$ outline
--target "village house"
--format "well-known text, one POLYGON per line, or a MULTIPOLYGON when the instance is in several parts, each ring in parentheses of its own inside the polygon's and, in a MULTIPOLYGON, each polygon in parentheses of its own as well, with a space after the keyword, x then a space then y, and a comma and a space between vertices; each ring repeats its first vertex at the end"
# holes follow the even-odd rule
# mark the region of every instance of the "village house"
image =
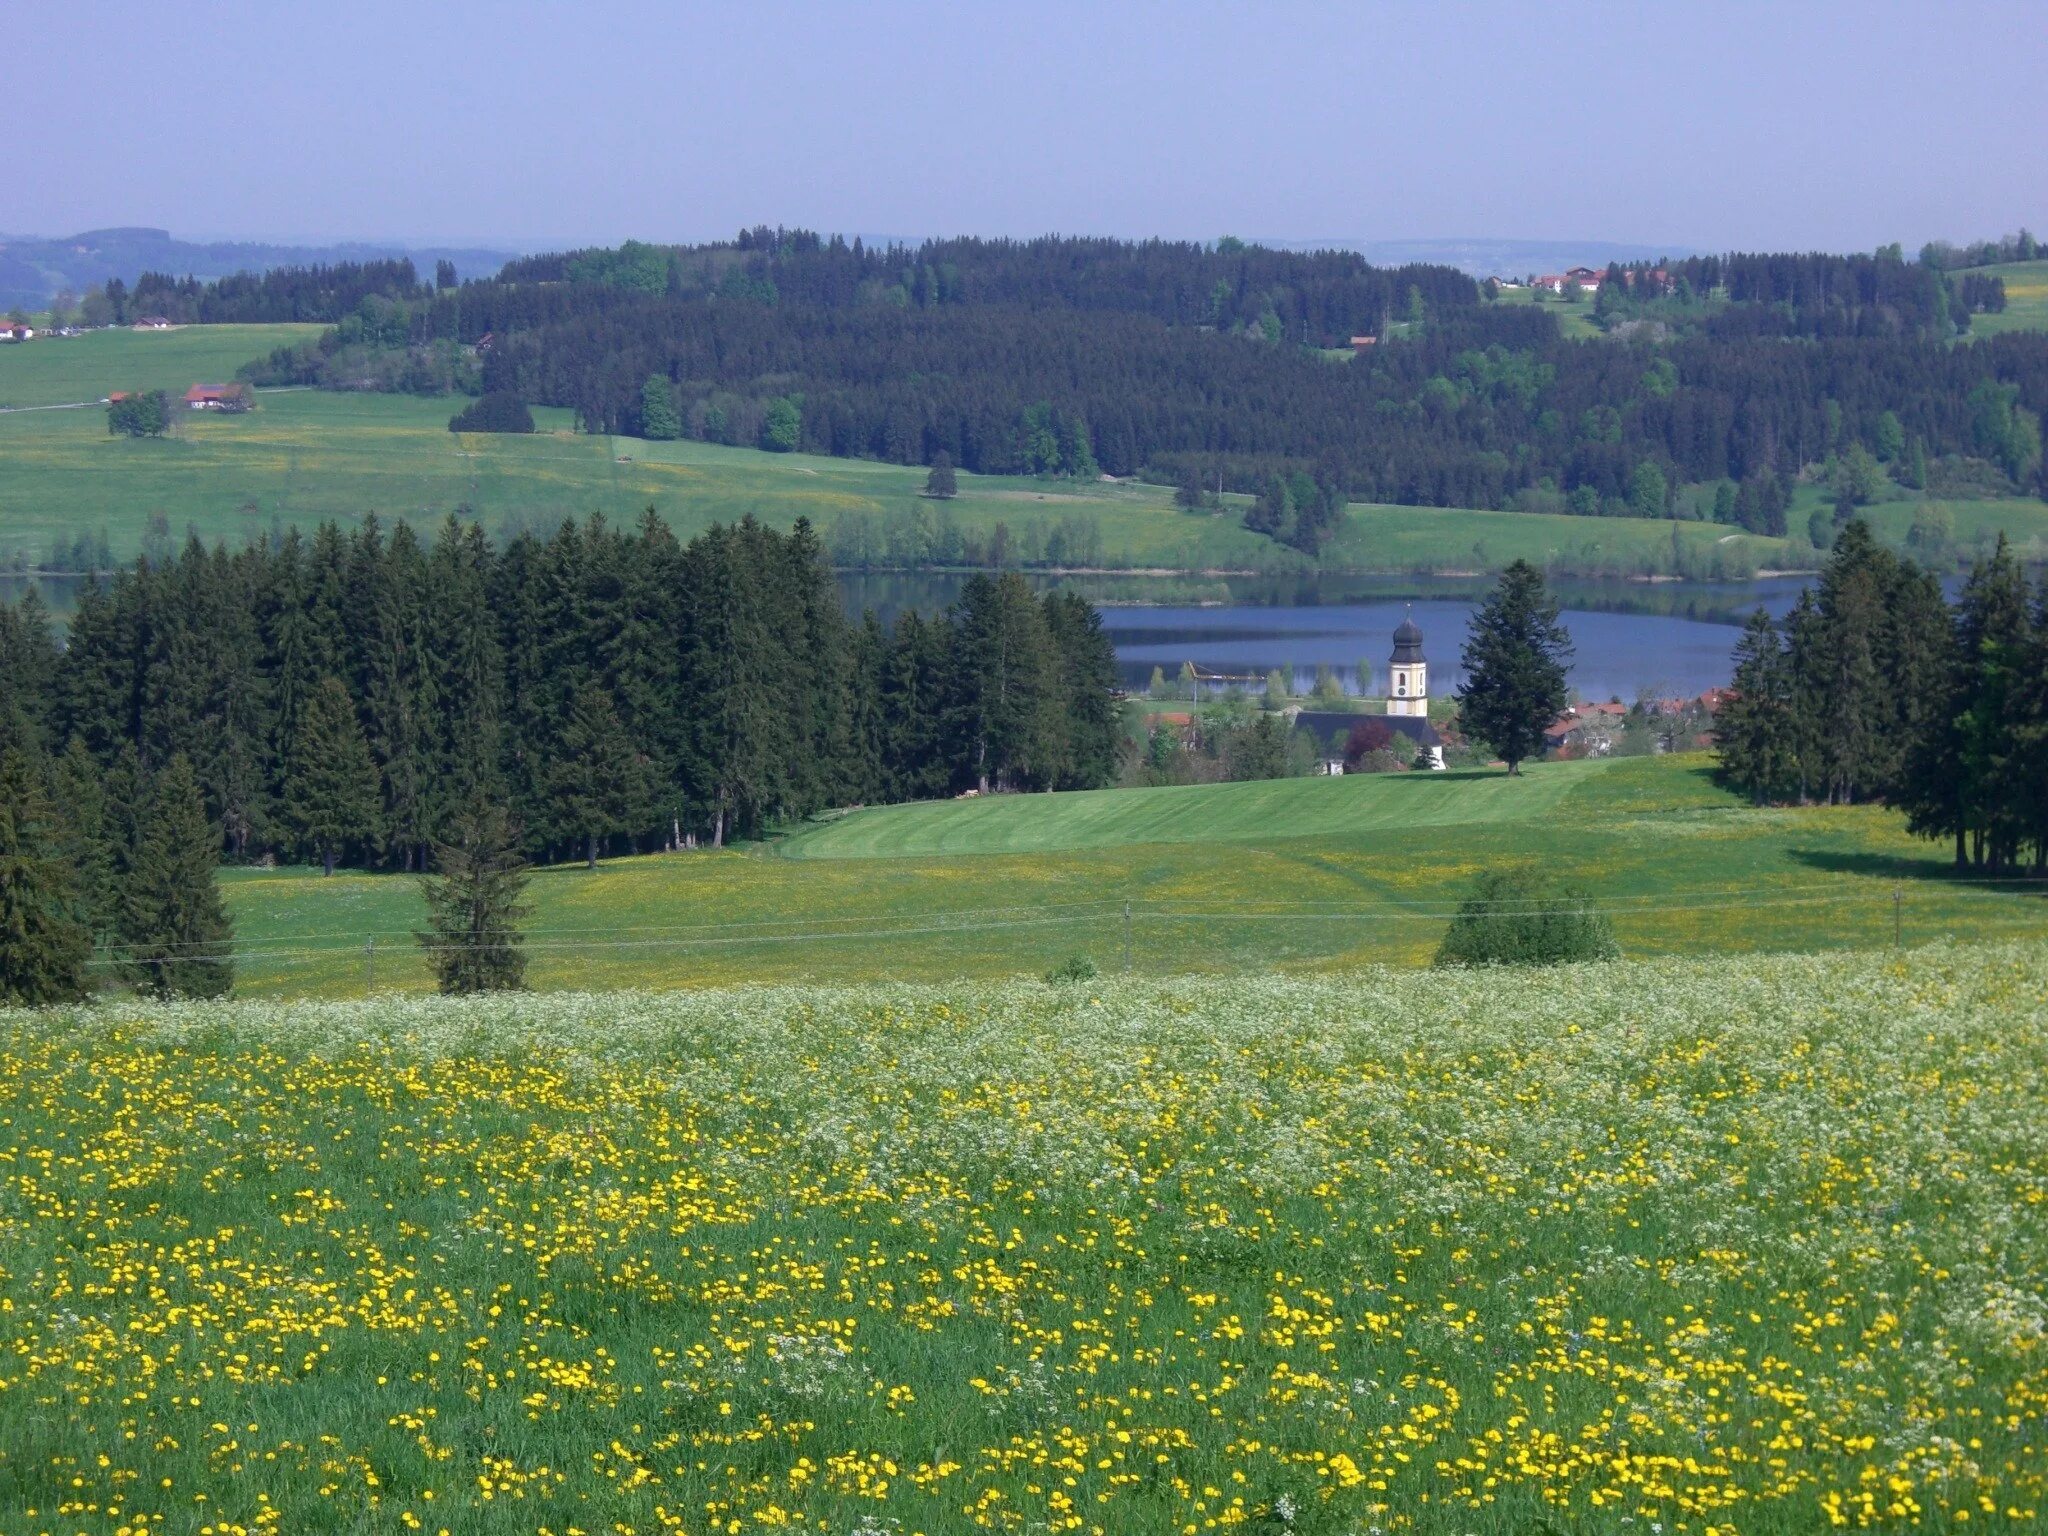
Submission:
POLYGON ((1370 335, 1355 335, 1350 338, 1350 345, 1355 355, 1362 354, 1377 344, 1377 337, 1370 335))
POLYGON ((187 409, 237 412, 249 410, 251 405, 250 390, 246 384, 237 382, 221 385, 194 383, 183 396, 187 409))
POLYGON ((0 342, 23 342, 33 338, 37 332, 25 322, 14 322, 0 319, 0 342))
POLYGON ((167 330, 172 328, 172 323, 168 318, 159 315, 143 317, 132 324, 131 329, 137 331, 150 331, 167 330))
POLYGON ((1568 286, 1575 286, 1589 293, 1597 292, 1605 280, 1605 272, 1578 265, 1561 274, 1552 274, 1534 277, 1530 286, 1556 294, 1562 294, 1568 286))

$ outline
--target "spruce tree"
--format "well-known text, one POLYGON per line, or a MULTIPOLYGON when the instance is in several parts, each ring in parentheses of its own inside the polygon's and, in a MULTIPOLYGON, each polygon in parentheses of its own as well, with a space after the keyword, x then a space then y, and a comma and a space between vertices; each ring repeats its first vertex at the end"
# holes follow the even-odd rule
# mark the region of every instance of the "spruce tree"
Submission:
POLYGON ((232 929, 214 880, 220 834, 207 820, 201 794, 189 762, 179 756, 154 777, 139 826, 132 866, 125 877, 119 933, 125 975, 155 996, 217 997, 226 995, 233 984, 232 929))
POLYGON ((1114 647, 1094 607, 1074 593, 1052 593, 1044 599, 1046 627, 1053 651, 1059 697, 1058 725, 1063 748, 1056 787, 1067 789, 1100 788, 1111 782, 1117 770, 1122 738, 1115 697, 1119 682, 1114 647))
POLYGON ((1735 649, 1731 695, 1715 717, 1715 735, 1722 779, 1761 805, 1786 794, 1793 779, 1794 737, 1790 680, 1787 661, 1776 627, 1761 607, 1751 617, 1735 649))
POLYGON ((1057 671, 1043 611, 1021 574, 1006 572, 992 579, 978 573, 967 580, 953 609, 954 681, 948 724, 962 761, 980 792, 1044 781, 1057 762, 1060 700, 1057 671))
POLYGON ((1505 568, 1495 588, 1473 618, 1461 660, 1467 679, 1457 695, 1463 729, 1487 743, 1507 764, 1510 775, 1518 775, 1520 762, 1542 751, 1544 730, 1556 719, 1567 701, 1567 669, 1574 651, 1569 636, 1558 622, 1559 606, 1549 594, 1541 572, 1524 560, 1517 560, 1505 568))
POLYGON ((128 781, 124 770, 105 775, 86 750, 82 737, 74 736, 51 770, 54 794, 63 811, 63 858, 74 876, 79 915, 95 941, 111 939, 118 921, 121 873, 130 852, 121 824, 121 810, 110 793, 109 778, 124 790, 128 781))
POLYGON ((0 754, 0 1004, 38 1006, 76 1001, 88 993, 87 966, 92 950, 91 936, 78 914, 78 899, 72 872, 62 858, 62 829, 42 783, 38 766, 22 751, 10 749, 0 754))
POLYGON ((628 817, 641 797, 641 765, 608 693, 594 682, 586 682, 575 696, 561 734, 561 753, 555 767, 553 788, 558 824, 584 844, 587 866, 595 869, 601 840, 629 829, 628 817))
POLYGON ((313 690, 288 755, 284 796, 284 814, 300 847, 320 857, 324 875, 331 875, 339 854, 351 844, 366 844, 375 838, 380 781, 352 701, 339 678, 326 677, 313 690))
POLYGON ((520 925, 533 909, 521 900, 530 877, 502 803, 479 797, 454 812, 448 840, 434 844, 437 873, 422 880, 422 893, 429 912, 429 928, 417 933, 444 995, 522 988, 526 962, 520 925))

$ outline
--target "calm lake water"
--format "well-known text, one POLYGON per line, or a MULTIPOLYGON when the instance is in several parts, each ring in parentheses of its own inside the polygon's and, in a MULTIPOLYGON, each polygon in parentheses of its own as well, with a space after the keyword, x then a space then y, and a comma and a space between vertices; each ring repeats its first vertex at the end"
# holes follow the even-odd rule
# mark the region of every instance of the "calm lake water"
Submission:
MULTIPOLYGON (((1469 617, 1489 586, 1487 581, 1406 577, 1231 583, 1227 602, 1164 605, 1118 602, 1117 581, 1090 581, 1085 590, 1099 603, 1127 686, 1144 687, 1156 666, 1174 680, 1185 661, 1206 674, 1225 674, 1256 690, 1271 669, 1285 672, 1304 690, 1327 665, 1349 691, 1385 691, 1393 630, 1409 611, 1423 631, 1433 694, 1450 693, 1463 679, 1459 661, 1469 617)), ((1759 605, 1782 617, 1807 583, 1805 577, 1732 584, 1555 583, 1576 652, 1571 684, 1583 697, 1633 699, 1645 689, 1661 696, 1691 696, 1729 681, 1730 655, 1744 621, 1759 605)), ((885 619, 906 606, 941 608, 958 592, 957 577, 845 577, 849 607, 873 607, 885 619)), ((1126 598, 1143 598, 1142 583, 1131 582, 1126 598)))

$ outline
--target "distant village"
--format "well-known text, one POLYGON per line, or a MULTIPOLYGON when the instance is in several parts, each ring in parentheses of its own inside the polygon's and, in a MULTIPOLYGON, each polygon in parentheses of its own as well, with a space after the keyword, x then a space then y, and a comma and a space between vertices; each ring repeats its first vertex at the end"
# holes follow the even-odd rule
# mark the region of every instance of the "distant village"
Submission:
MULTIPOLYGON (((1312 691, 1302 697, 1280 694, 1268 678, 1263 708, 1286 728, 1301 771, 1326 776, 1484 766, 1492 759, 1458 729, 1455 712, 1441 702, 1433 720, 1423 633, 1410 617, 1396 628, 1383 691, 1374 689, 1376 678, 1361 676, 1357 693, 1348 694, 1328 668, 1320 668, 1312 691)), ((1633 703, 1582 701, 1566 708, 1542 733, 1546 757, 1563 760, 1704 750, 1713 747, 1715 718, 1731 694, 1719 686, 1693 698, 1645 695, 1633 703)), ((1185 760, 1215 759, 1217 771, 1228 776, 1228 753, 1214 753, 1215 738, 1243 729, 1257 706, 1246 686, 1260 679, 1207 672, 1188 662, 1177 683, 1157 677, 1139 712, 1147 738, 1165 735, 1185 760)))

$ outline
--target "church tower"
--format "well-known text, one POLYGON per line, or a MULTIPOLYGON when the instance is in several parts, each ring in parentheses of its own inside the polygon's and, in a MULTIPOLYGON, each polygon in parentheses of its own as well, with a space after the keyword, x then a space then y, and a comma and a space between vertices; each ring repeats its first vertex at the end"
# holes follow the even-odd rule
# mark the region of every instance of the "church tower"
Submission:
POLYGON ((1423 634, 1413 620, 1412 613, 1395 629, 1387 706, 1387 715, 1428 718, 1427 664, 1422 651, 1423 634))

